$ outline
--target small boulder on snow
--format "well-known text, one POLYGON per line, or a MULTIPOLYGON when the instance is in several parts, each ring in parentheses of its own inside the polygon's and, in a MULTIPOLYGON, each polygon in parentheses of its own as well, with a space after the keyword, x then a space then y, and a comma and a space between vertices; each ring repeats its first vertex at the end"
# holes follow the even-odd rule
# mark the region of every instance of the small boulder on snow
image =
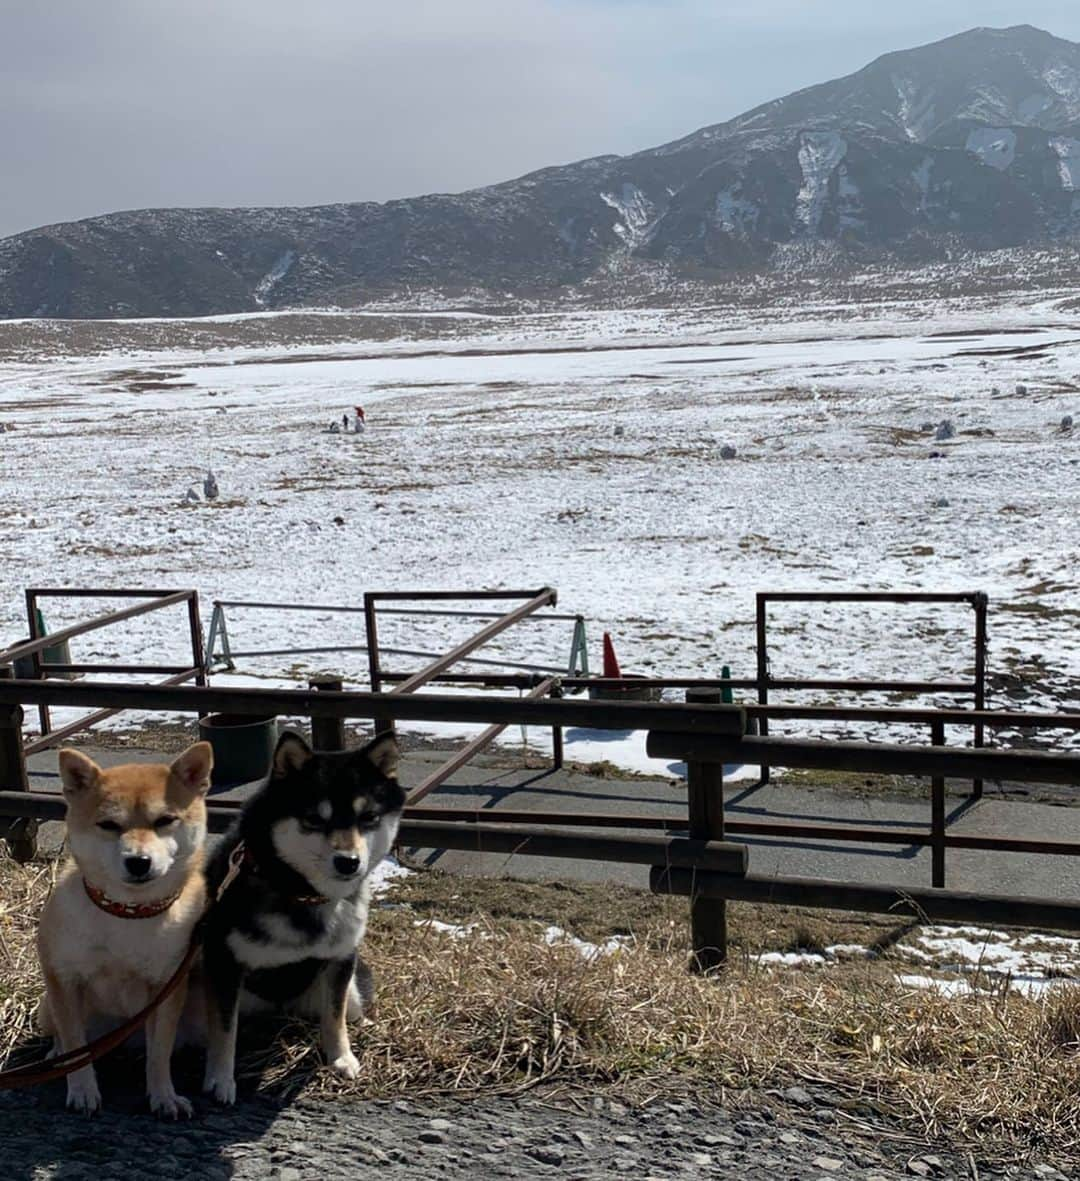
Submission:
POLYGON ((1027 385, 1023 383, 1018 383, 1015 388, 1016 395, 1021 396, 1026 396, 1028 389, 1027 385))
POLYGON ((724 444, 720 450, 720 457, 725 460, 731 460, 736 458, 737 452, 735 447, 729 444, 724 444))
POLYGON ((1065 414, 1061 420, 1060 425, 1060 429, 1063 431, 1071 431, 1074 424, 1074 420, 1072 414, 1065 414))
POLYGON ((943 420, 937 425, 934 436, 936 441, 945 441, 953 438, 956 433, 955 428, 950 420, 943 420))

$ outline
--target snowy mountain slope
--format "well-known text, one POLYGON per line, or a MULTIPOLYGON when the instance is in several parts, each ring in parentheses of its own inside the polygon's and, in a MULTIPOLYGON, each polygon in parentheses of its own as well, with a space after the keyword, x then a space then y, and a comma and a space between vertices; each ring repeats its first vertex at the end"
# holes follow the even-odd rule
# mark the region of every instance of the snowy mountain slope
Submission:
POLYGON ((804 90, 660 147, 625 157, 601 156, 462 194, 306 208, 142 210, 37 229, 0 241, 0 316, 186 315, 329 304, 349 306, 407 291, 543 294, 605 275, 620 258, 700 276, 782 265, 792 244, 829 244, 831 265, 889 253, 907 258, 939 258, 943 244, 981 251, 1075 239, 1080 222, 1080 46, 1026 25, 1007 29, 976 29, 924 47, 886 55, 850 76, 804 90))

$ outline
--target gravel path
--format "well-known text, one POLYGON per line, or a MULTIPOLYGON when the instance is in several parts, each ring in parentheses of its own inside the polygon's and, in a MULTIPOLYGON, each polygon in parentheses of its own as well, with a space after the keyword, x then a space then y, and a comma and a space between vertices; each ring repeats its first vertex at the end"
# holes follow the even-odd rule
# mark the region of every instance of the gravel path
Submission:
POLYGON ((195 1121, 168 1127, 139 1112, 134 1099, 92 1120, 62 1113, 62 1089, 0 1094, 0 1151, 4 1180, 125 1181, 148 1176, 205 1181, 330 1181, 382 1173, 406 1181, 435 1178, 635 1178, 738 1178, 742 1181, 818 1181, 829 1178, 883 1181, 909 1177, 982 1179, 1011 1177, 1054 1181, 1073 1175, 1039 1162, 1008 1167, 890 1139, 888 1130, 855 1136, 824 1094, 791 1087, 783 1096, 732 1112, 671 1093, 636 1109, 602 1096, 571 1100, 564 1097, 483 1098, 468 1103, 444 1101, 367 1101, 303 1098, 287 1104, 252 1098, 228 1112, 201 1105, 195 1121))

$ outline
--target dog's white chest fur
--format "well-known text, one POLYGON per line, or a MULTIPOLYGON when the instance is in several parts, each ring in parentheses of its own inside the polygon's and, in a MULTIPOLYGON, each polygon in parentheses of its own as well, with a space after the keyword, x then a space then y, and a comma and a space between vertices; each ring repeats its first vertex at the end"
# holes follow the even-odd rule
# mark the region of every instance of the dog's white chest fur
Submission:
POLYGON ((346 959, 355 952, 365 933, 369 906, 370 887, 365 883, 355 898, 323 904, 324 931, 316 937, 298 928, 283 914, 261 914, 256 921, 259 937, 233 930, 226 938, 227 945, 239 963, 252 970, 280 967, 307 958, 334 960, 346 959))
POLYGON ((79 875, 71 872, 59 883, 50 903, 53 930, 49 945, 51 970, 60 978, 79 982, 87 1011, 124 1018, 140 1010, 157 992, 184 955, 190 938, 191 926, 197 914, 178 904, 160 915, 143 919, 124 919, 104 914, 85 895, 79 875))

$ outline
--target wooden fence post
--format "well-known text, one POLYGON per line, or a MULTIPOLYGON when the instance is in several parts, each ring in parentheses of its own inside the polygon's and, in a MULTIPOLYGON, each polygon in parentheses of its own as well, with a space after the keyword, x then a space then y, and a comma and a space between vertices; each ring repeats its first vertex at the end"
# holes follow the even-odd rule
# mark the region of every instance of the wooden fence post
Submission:
MULTIPOLYGON (((344 719, 339 717, 313 717, 311 719, 312 744, 315 749, 321 751, 342 751, 346 749, 344 719)), ((309 682, 309 686, 312 690, 338 692, 343 690, 342 679, 320 678, 309 682)))
MULTIPOLYGON (((20 705, 0 705, 0 788, 11 791, 29 792, 30 788, 22 745, 22 731, 23 711, 20 705)), ((36 853, 37 821, 29 817, 18 817, 9 821, 0 821, 0 835, 6 842, 13 858, 21 864, 31 860, 36 853)), ((13 670, 10 665, 0 665, 0 679, 13 679, 13 670)))
MULTIPOLYGON (((932 825, 932 887, 937 888, 945 888, 946 828, 946 802, 944 777, 933 777, 931 783, 932 825)), ((938 720, 931 723, 931 744, 935 746, 945 746, 944 724, 938 720)))
MULTIPOLYGON (((691 839, 721 842, 724 837, 723 763, 687 762, 689 833, 691 839)), ((722 967, 727 957, 727 920, 725 899, 704 898, 694 890, 690 899, 692 971, 706 973, 722 967)), ((689 690, 685 693, 687 704, 721 704, 722 690, 689 690)))
MULTIPOLYGON (((565 756, 563 728, 559 726, 552 726, 553 768, 557 770, 563 768, 565 756)), ((550 691, 550 697, 554 699, 561 699, 564 694, 561 680, 556 679, 552 684, 550 691)))

